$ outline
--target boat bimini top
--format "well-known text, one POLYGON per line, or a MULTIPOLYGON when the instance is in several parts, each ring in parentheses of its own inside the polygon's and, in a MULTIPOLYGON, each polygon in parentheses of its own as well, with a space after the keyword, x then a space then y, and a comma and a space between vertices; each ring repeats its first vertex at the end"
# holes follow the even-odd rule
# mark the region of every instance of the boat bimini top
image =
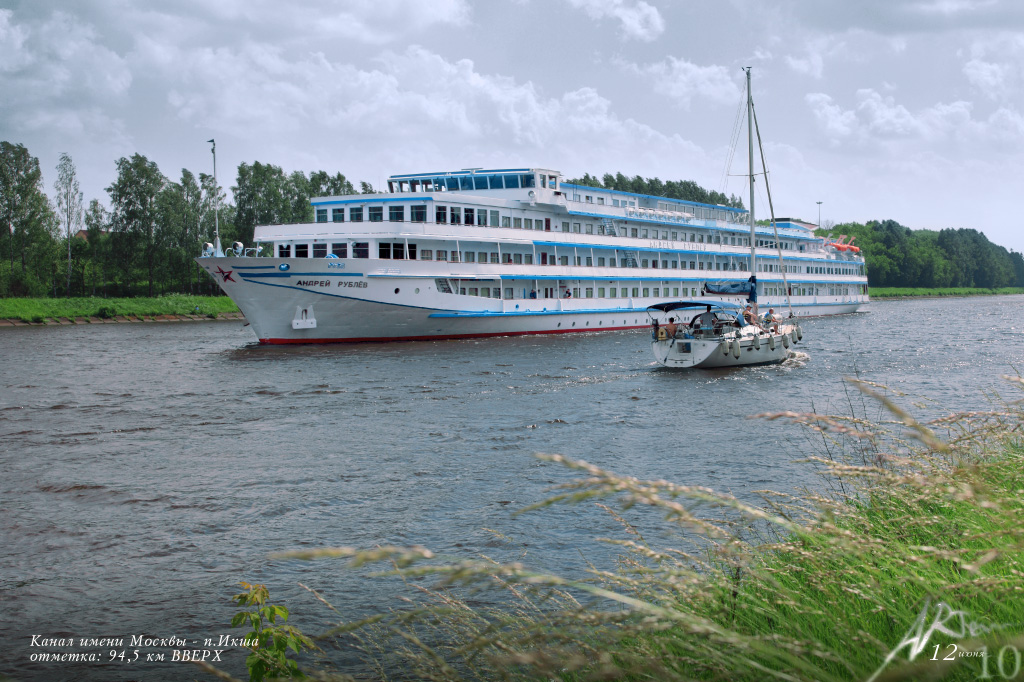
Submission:
POLYGON ((711 312, 725 312, 727 313, 741 311, 746 307, 741 304, 722 301, 709 302, 705 301, 673 301, 648 306, 648 314, 654 310, 666 313, 678 310, 695 310, 699 309, 711 312))

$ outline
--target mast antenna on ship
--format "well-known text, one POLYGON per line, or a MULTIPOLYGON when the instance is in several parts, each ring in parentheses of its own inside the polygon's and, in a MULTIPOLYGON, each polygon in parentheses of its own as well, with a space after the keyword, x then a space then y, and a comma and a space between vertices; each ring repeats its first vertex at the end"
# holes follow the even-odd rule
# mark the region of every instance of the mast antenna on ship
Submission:
POLYGON ((754 184, 755 180, 753 146, 753 106, 751 90, 751 67, 744 67, 746 74, 747 98, 748 146, 749 197, 750 247, 750 268, 751 276, 750 280, 751 286, 750 299, 754 302, 756 311, 756 243, 755 220, 755 189, 754 184))
POLYGON ((221 243, 219 237, 219 187, 217 182, 216 165, 216 151, 215 138, 208 141, 212 145, 213 165, 214 190, 215 206, 215 235, 214 250, 215 256, 220 257, 224 255, 221 247, 221 243))

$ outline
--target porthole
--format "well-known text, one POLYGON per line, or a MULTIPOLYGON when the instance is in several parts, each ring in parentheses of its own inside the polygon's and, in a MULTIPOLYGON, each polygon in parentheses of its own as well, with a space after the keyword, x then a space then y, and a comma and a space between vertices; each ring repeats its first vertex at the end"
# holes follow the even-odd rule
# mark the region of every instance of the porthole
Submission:
POLYGON ((574 321, 572 324, 573 328, 574 327, 576 326, 576 322, 574 321))
POLYGON ((420 293, 420 289, 418 288, 416 288, 415 291, 416 294, 420 293))
POLYGON ((560 321, 557 325, 557 327, 561 327, 561 323, 562 324, 560 321))
POLYGON ((401 291, 400 290, 399 288, 395 288, 394 293, 397 294, 401 291))

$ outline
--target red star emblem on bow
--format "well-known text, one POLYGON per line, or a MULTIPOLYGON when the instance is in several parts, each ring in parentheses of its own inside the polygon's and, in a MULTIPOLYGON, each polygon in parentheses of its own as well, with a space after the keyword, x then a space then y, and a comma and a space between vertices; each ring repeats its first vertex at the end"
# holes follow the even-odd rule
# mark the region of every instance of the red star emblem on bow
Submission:
POLYGON ((226 281, 237 282, 232 278, 232 270, 224 271, 219 265, 217 269, 217 273, 223 277, 222 281, 226 281))

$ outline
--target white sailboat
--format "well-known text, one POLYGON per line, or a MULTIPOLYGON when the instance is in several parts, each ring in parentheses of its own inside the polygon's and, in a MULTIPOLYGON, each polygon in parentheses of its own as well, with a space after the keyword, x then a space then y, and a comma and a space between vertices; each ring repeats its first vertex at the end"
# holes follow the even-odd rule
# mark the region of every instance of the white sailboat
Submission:
MULTIPOLYGON (((650 305, 647 311, 652 321, 652 351, 657 362, 666 367, 682 368, 739 366, 780 363, 788 357, 790 347, 802 340, 802 331, 793 313, 785 267, 779 267, 786 302, 789 308, 789 324, 784 324, 773 313, 762 318, 758 313, 756 274, 752 274, 746 286, 729 281, 717 288, 714 283, 707 283, 701 293, 747 296, 748 306, 716 300, 684 300, 650 305), (688 322, 680 317, 687 312, 696 313, 688 322)), ((756 234, 755 230, 754 155, 753 146, 756 121, 751 91, 751 69, 746 67, 750 207, 749 215, 751 251, 751 273, 757 273, 756 234)), ((779 240, 759 132, 758 141, 776 246, 779 240)), ((778 248, 779 263, 783 262, 781 247, 778 248)))

